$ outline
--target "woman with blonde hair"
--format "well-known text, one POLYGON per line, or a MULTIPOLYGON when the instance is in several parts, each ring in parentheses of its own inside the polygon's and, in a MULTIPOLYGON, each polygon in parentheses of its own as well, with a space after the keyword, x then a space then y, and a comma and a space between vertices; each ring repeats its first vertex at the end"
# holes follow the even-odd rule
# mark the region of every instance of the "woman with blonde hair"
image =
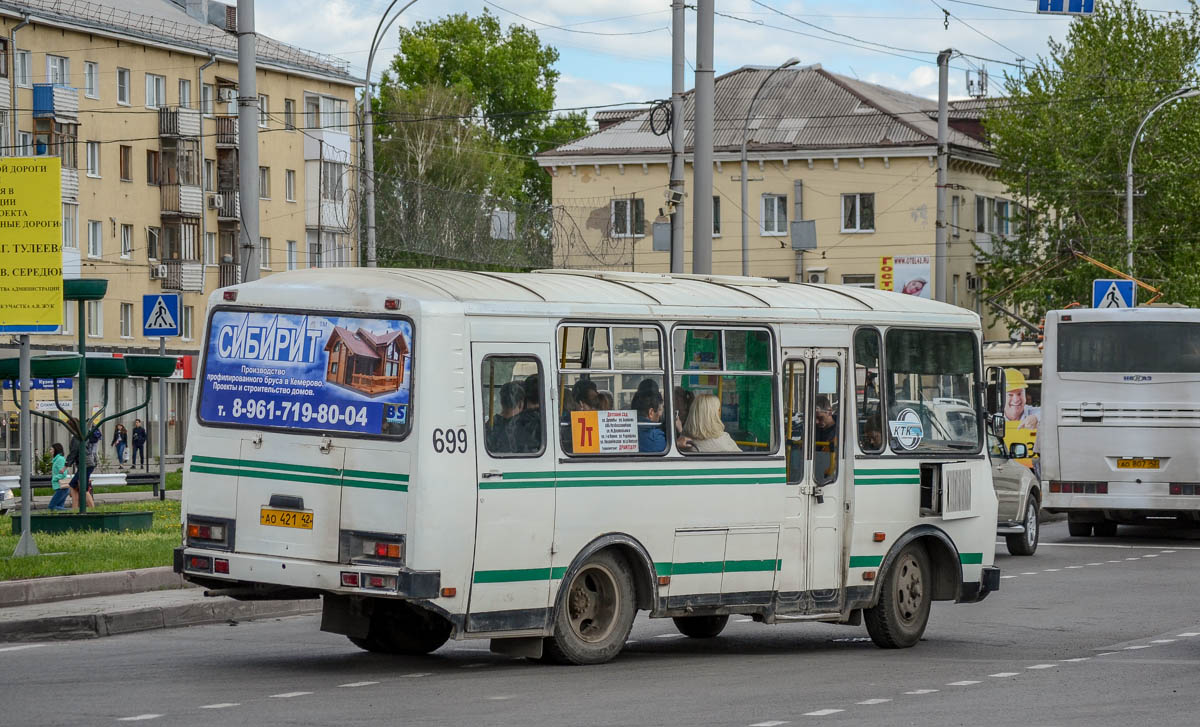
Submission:
POLYGON ((721 406, 718 398, 711 394, 699 394, 692 403, 684 427, 684 434, 690 439, 695 451, 704 453, 725 452, 741 452, 740 448, 725 430, 720 417, 721 406))

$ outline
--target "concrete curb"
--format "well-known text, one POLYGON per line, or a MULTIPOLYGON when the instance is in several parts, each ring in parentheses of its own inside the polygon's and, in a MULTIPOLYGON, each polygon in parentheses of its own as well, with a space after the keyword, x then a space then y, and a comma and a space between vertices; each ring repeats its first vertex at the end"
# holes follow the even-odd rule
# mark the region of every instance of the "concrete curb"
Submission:
POLYGON ((136 608, 84 615, 49 616, 0 624, 0 643, 11 642, 96 638, 144 631, 223 622, 298 615, 320 612, 321 599, 245 602, 217 597, 194 603, 158 607, 136 608))
POLYGON ((168 566, 153 568, 64 576, 0 582, 0 608, 103 596, 195 587, 186 582, 168 566))

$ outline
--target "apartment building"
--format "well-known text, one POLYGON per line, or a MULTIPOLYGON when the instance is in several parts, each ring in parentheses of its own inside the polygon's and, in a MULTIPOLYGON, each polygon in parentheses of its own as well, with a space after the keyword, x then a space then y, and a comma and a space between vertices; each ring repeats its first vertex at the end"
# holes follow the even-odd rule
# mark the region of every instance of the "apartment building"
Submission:
MULTIPOLYGON (((783 69, 743 67, 715 80, 712 271, 716 274, 742 274, 741 144, 746 140, 748 167, 747 242, 750 274, 785 281, 886 287, 893 277, 890 262, 905 257, 910 279, 924 297, 936 296, 932 263, 935 245, 937 146, 937 101, 838 75, 815 65, 783 69), (811 222, 799 237, 793 237, 792 220, 811 222)), ((555 262, 560 266, 669 272, 669 238, 666 233, 671 145, 664 114, 643 109, 598 112, 596 132, 539 155, 539 163, 552 177, 553 200, 560 213, 555 229, 555 262)), ((985 142, 980 121, 983 100, 952 102, 949 134, 947 300, 989 316, 980 297, 980 253, 1016 231, 1019 207, 993 175, 1000 164, 985 142)), ((685 97, 685 272, 692 271, 692 153, 693 93, 685 97)), ((988 328, 988 338, 1007 338, 1005 328, 988 328)))
MULTIPOLYGON (((182 294, 181 338, 167 340, 168 352, 179 357, 178 374, 168 383, 168 454, 181 454, 208 294, 217 288, 242 281, 247 255, 240 242, 242 202, 239 190, 236 15, 234 5, 207 0, 0 0, 0 144, 8 155, 54 155, 62 158, 64 277, 107 278, 108 297, 88 304, 87 347, 101 355, 157 351, 158 339, 141 336, 142 295, 161 291, 182 294)), ((349 192, 355 184, 353 164, 358 142, 351 112, 361 82, 350 75, 348 62, 295 48, 260 34, 257 38, 259 257, 260 275, 306 266, 357 265, 356 222, 349 192)), ((79 332, 72 304, 59 334, 33 336, 35 353, 73 348, 79 332)), ((0 408, 0 464, 16 459, 16 417, 10 397, 0 408)), ((140 383, 112 381, 109 411, 141 401, 140 383)), ((66 434, 52 423, 36 420, 35 452, 66 434)), ((34 391, 41 408, 52 407, 48 392, 34 391)), ((0 338, 0 348, 14 348, 15 342, 0 338)), ((99 381, 89 400, 100 401, 99 381)), ((157 420, 157 408, 141 419, 157 420)))

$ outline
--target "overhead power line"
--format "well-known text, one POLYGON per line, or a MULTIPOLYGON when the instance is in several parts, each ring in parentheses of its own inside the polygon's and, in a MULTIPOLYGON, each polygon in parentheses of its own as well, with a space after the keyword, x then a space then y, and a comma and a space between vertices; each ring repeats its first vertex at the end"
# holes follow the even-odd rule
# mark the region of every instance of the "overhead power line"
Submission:
POLYGON ((527 21, 544 27, 572 33, 597 36, 628 36, 643 35, 669 29, 665 25, 648 30, 621 32, 606 32, 583 30, 548 23, 530 18, 493 3, 488 0, 484 0, 484 4, 488 5, 509 14, 527 21))

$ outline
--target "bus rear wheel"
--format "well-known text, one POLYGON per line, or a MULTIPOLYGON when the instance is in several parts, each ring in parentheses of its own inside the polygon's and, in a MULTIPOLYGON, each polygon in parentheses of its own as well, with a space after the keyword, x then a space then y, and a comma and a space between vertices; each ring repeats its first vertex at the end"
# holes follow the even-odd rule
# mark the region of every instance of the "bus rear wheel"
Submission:
POLYGON ((1118 523, 1107 520, 1103 522, 1094 524, 1094 534, 1098 537, 1115 537, 1118 529, 1118 523))
POLYGON ((632 576, 624 560, 611 551, 603 551, 590 557, 577 571, 566 586, 554 622, 554 635, 544 641, 544 655, 547 660, 563 664, 597 664, 609 661, 621 651, 631 629, 636 611, 632 576))
POLYGON ((422 655, 430 653, 443 645, 449 638, 452 628, 450 622, 435 614, 402 602, 386 601, 377 604, 371 616, 368 633, 365 638, 348 637, 352 643, 369 652, 403 655, 422 655))
POLYGON ((705 616, 673 617, 673 622, 681 634, 691 638, 713 638, 719 635, 728 623, 729 615, 710 615, 705 616))
POLYGON ((906 648, 915 645, 920 639, 927 625, 931 602, 932 573, 929 558, 923 546, 915 542, 904 547, 885 575, 878 604, 863 613, 868 632, 875 644, 882 648, 906 648))

